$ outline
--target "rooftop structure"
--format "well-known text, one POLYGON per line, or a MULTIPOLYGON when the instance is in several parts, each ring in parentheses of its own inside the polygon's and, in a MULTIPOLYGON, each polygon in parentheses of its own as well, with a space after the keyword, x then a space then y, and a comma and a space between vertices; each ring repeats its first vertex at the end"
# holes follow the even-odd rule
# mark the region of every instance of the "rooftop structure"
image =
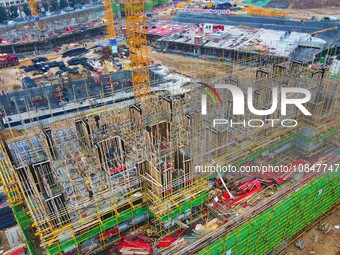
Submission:
MULTIPOLYGON (((74 81, 55 81, 51 85, 45 86, 40 84, 33 88, 15 92, 11 92, 6 95, 1 97, 3 117, 2 120, 4 127, 9 128, 24 129, 28 127, 35 126, 48 123, 52 121, 51 117, 58 118, 65 118, 65 115, 70 116, 105 106, 110 107, 121 102, 130 101, 134 98, 131 81, 131 73, 128 71, 122 71, 106 76, 102 76, 97 80, 92 78, 90 79, 74 81)), ((150 68, 150 75, 152 91, 167 91, 173 95, 179 94, 181 92, 186 90, 180 87, 189 82, 190 78, 184 76, 179 74, 168 74, 168 68, 160 66, 154 66, 150 68)))
POLYGON ((234 54, 242 53, 255 54, 263 53, 275 57, 288 58, 297 50, 299 46, 316 49, 320 52, 326 45, 326 41, 315 37, 308 33, 254 28, 245 26, 233 26, 205 23, 198 26, 178 23, 157 23, 147 30, 149 36, 149 40, 153 41, 157 40, 162 50, 167 51, 184 51, 196 55, 220 57, 224 54, 224 58, 228 59, 234 54))

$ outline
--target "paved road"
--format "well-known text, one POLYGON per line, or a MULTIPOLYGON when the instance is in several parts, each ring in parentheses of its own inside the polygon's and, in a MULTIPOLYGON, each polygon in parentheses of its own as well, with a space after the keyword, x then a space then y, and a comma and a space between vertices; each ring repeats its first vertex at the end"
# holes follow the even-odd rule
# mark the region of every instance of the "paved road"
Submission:
POLYGON ((244 25, 252 27, 288 31, 303 32, 308 33, 329 28, 334 27, 338 27, 338 30, 329 31, 322 33, 318 34, 316 37, 323 39, 327 41, 332 41, 339 35, 340 31, 340 21, 334 21, 330 22, 322 21, 305 21, 293 20, 278 18, 261 17, 241 16, 227 16, 223 15, 203 14, 198 14, 180 13, 173 19, 176 21, 188 23, 212 23, 228 25, 235 26, 244 25))

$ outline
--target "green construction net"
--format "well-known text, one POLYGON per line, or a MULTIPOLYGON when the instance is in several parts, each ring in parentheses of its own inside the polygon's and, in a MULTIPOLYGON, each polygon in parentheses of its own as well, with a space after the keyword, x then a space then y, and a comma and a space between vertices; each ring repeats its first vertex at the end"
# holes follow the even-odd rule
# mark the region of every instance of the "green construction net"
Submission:
POLYGON ((250 4, 256 6, 264 7, 268 5, 272 0, 244 0, 243 3, 246 4, 250 4))
MULTIPOLYGON (((158 5, 163 5, 168 3, 168 0, 154 0, 152 1, 148 1, 145 5, 145 9, 150 9, 158 5)), ((122 5, 118 5, 120 4, 113 3, 112 6, 113 11, 116 12, 119 10, 122 11, 124 11, 124 6, 122 5)))
POLYGON ((284 241, 293 236, 331 208, 335 204, 339 202, 340 182, 339 173, 334 172, 330 175, 327 175, 319 178, 306 185, 291 195, 274 206, 268 209, 259 215, 227 234, 222 238, 212 244, 199 252, 198 255, 218 255, 222 254, 263 255, 267 254, 277 247, 284 241))

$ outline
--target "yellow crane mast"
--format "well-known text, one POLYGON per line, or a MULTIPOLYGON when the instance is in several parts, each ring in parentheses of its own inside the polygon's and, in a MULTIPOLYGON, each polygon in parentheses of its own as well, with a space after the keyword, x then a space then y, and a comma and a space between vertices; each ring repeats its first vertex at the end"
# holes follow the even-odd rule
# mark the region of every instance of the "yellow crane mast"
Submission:
POLYGON ((134 94, 136 100, 140 100, 150 92, 150 81, 148 61, 148 53, 146 31, 145 4, 145 0, 124 0, 125 11, 126 19, 126 33, 128 42, 128 46, 130 55, 132 79, 134 94))
POLYGON ((42 26, 41 21, 39 21, 38 11, 37 4, 36 0, 28 0, 28 3, 30 7, 31 13, 33 17, 34 22, 36 26, 39 31, 42 31, 42 26))
POLYGON ((30 7, 31 11, 33 17, 37 17, 38 15, 38 13, 37 4, 35 0, 28 0, 28 3, 30 7))
POLYGON ((116 33, 114 21, 114 14, 112 8, 112 1, 110 0, 104 0, 104 6, 106 21, 107 25, 108 37, 109 39, 113 39, 116 38, 116 33))

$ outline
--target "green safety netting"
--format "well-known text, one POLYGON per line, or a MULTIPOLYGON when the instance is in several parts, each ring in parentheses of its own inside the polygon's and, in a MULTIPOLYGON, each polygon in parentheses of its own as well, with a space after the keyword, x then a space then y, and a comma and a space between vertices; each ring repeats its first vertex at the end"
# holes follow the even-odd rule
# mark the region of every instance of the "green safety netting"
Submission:
MULTIPOLYGON (((168 0, 156 0, 152 1, 148 1, 145 5, 145 8, 148 9, 150 9, 157 5, 167 4, 168 2, 168 0)), ((115 12, 119 10, 122 11, 124 10, 124 6, 122 5, 118 5, 115 3, 113 3, 112 6, 113 11, 115 12)))
POLYGON ((340 184, 339 173, 333 172, 317 179, 306 185, 285 199, 280 202, 229 233, 225 236, 199 252, 198 255, 222 255, 220 254, 264 255, 269 253, 283 242, 294 235, 307 226, 324 213, 328 211, 333 205, 339 202, 340 184))
POLYGON ((250 4, 256 6, 264 7, 268 5, 272 0, 257 0, 259 1, 255 0, 244 0, 243 3, 246 4, 250 4))

